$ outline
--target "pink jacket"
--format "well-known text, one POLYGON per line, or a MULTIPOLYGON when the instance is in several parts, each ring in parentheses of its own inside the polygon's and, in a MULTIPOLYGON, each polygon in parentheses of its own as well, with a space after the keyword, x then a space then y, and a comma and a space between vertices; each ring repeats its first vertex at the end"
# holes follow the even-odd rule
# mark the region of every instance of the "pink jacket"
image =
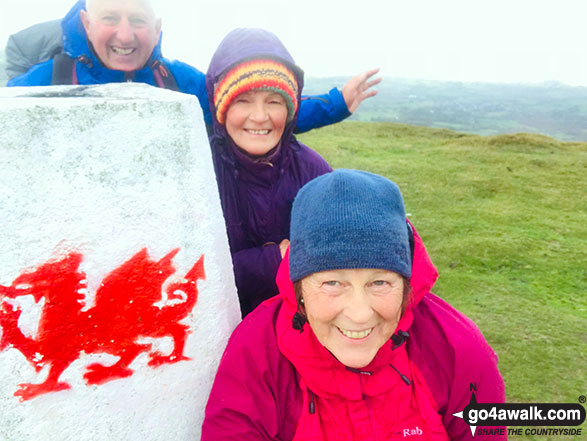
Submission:
MULTIPOLYGON (((307 323, 301 333, 291 327, 296 304, 286 256, 282 263, 277 278, 280 295, 266 301, 242 322, 233 333, 221 362, 208 403, 202 433, 202 441, 246 440, 315 441, 381 441, 405 439, 436 441, 473 440, 471 430, 463 420, 451 415, 463 410, 471 399, 470 384, 476 385, 476 401, 487 403, 504 402, 504 384, 497 367, 497 358, 474 323, 430 291, 437 277, 437 273, 418 235, 414 232, 415 250, 411 283, 412 297, 392 339, 380 349, 374 360, 362 370, 349 369, 336 360, 318 341, 307 323)), ((474 439, 504 440, 507 436, 479 437, 474 439)))

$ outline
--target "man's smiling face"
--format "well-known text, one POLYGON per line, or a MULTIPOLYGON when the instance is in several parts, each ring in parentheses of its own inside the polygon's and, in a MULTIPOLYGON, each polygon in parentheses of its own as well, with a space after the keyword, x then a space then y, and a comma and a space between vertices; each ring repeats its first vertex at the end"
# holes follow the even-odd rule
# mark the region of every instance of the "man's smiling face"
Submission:
POLYGON ((156 18, 153 9, 147 0, 88 0, 87 5, 87 11, 81 11, 81 18, 86 34, 102 64, 109 69, 124 71, 135 71, 145 66, 159 40, 161 29, 161 20, 156 18))

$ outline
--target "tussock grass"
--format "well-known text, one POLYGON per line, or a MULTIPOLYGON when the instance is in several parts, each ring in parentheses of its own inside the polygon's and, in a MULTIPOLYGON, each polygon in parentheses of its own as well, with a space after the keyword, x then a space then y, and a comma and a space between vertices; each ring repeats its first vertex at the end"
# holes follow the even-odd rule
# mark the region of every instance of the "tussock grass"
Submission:
POLYGON ((500 368, 505 380, 508 402, 577 402, 578 397, 587 393, 587 143, 561 142, 545 136, 525 133, 485 137, 435 129, 388 123, 369 123, 347 122, 311 132, 300 137, 302 141, 322 154, 334 168, 358 168, 387 176, 400 186, 410 218, 423 238, 440 273, 435 292, 474 320, 500 357, 500 368))

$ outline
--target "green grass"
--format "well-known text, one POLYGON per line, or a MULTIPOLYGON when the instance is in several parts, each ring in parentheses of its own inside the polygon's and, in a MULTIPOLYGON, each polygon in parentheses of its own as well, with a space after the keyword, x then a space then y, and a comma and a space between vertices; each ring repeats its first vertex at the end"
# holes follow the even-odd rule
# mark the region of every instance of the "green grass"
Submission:
MULTIPOLYGON (((499 356, 499 367, 506 381, 507 402, 577 402, 579 396, 587 393, 587 143, 564 143, 541 135, 521 134, 484 137, 445 130, 386 123, 347 122, 311 132, 300 137, 301 141, 318 151, 333 167, 362 169, 383 175, 395 181, 402 190, 408 215, 423 238, 440 274, 434 291, 475 321, 499 356)), ((545 440, 549 437, 529 438, 545 440)))

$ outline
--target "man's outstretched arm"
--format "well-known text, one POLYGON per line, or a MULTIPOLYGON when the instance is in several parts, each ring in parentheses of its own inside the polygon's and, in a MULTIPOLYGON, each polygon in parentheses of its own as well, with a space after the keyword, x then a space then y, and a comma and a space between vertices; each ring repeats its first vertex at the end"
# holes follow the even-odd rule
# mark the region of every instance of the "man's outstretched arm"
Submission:
POLYGON ((381 82, 381 78, 377 78, 373 79, 373 76, 379 72, 379 69, 373 69, 362 73, 348 80, 341 92, 334 87, 328 94, 320 95, 303 96, 302 99, 295 133, 302 133, 317 128, 342 121, 353 113, 365 99, 369 98, 377 94, 377 90, 372 88, 381 82))

